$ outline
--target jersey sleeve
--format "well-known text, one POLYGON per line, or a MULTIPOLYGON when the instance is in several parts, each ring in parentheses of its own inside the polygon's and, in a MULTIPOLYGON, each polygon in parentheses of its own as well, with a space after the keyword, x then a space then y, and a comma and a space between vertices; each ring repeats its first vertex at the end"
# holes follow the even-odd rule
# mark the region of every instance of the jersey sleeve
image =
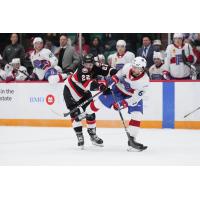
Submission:
POLYGON ((163 65, 164 70, 163 71, 164 73, 168 73, 169 72, 170 64, 171 56, 170 52, 171 48, 171 44, 170 46, 169 44, 166 50, 164 62, 164 67, 163 65))
POLYGON ((50 62, 52 67, 56 66, 58 64, 58 60, 55 56, 51 51, 47 49, 47 57, 49 61, 50 62))
POLYGON ((130 98, 125 101, 129 104, 127 105, 136 105, 142 98, 143 100, 143 97, 146 92, 148 87, 149 87, 149 83, 144 83, 146 84, 142 84, 144 85, 140 87, 139 88, 134 90, 134 93, 131 98, 130 98))

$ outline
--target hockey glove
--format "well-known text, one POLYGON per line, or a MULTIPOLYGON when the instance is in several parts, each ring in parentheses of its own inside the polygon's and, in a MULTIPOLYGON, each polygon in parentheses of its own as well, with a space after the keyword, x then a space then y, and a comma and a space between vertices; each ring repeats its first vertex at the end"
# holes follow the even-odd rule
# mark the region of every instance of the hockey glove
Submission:
POLYGON ((170 80, 169 72, 165 71, 163 73, 163 78, 166 80, 170 80))
POLYGON ((113 107, 115 110, 124 109, 128 107, 128 103, 124 100, 121 101, 117 103, 116 101, 113 105, 113 107), (119 106, 120 106, 120 107, 119 108, 119 106))
POLYGON ((190 54, 187 58, 187 62, 192 63, 194 62, 194 57, 191 55, 190 54))
POLYGON ((43 63, 39 60, 34 60, 33 63, 34 67, 37 68, 42 69, 44 67, 43 63))
POLYGON ((99 86, 99 90, 102 92, 105 92, 108 88, 105 84, 101 83, 99 86))

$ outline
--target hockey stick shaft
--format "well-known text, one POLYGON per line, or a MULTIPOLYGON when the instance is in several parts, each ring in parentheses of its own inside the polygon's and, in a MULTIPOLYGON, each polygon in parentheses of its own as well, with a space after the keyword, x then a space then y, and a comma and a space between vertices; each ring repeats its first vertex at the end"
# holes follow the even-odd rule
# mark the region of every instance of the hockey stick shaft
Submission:
POLYGON ((200 109, 200 106, 191 112, 185 115, 184 118, 185 118, 192 114, 198 110, 200 109))
POLYGON ((125 124, 125 121, 122 114, 119 103, 117 101, 113 91, 111 89, 111 93, 113 98, 116 104, 117 102, 118 106, 118 112, 124 127, 125 131, 127 135, 128 139, 130 139, 130 133, 129 133, 125 124))
POLYGON ((30 75, 27 74, 23 71, 19 70, 17 71, 23 74, 29 79, 30 79, 30 75))
POLYGON ((82 103, 77 106, 77 107, 73 109, 69 112, 63 114, 64 117, 66 117, 70 115, 70 114, 74 112, 79 108, 90 102, 96 97, 103 92, 100 91, 94 95, 82 103))

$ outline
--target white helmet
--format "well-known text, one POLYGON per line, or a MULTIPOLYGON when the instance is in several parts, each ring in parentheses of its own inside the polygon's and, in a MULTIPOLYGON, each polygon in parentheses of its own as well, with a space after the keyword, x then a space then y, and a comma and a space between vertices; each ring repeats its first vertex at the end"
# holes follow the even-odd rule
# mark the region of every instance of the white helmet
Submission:
POLYGON ((162 41, 158 39, 153 41, 153 45, 162 45, 161 42, 162 41))
POLYGON ((105 56, 102 54, 98 54, 98 58, 101 62, 102 60, 105 61, 105 56))
POLYGON ((145 68, 147 64, 146 59, 142 57, 136 57, 134 60, 133 66, 134 65, 136 67, 141 68, 145 68))
POLYGON ((173 38, 182 38, 183 40, 183 34, 181 33, 174 33, 173 38))
POLYGON ((41 37, 35 37, 33 41, 33 45, 36 45, 34 44, 38 42, 42 43, 43 41, 41 37))
POLYGON ((121 46, 127 47, 126 46, 126 42, 123 40, 118 40, 116 44, 116 47, 121 46))
POLYGON ((20 64, 20 58, 14 58, 13 60, 12 58, 11 64, 20 64))
POLYGON ((154 50, 153 59, 160 59, 162 62, 164 60, 163 56, 161 52, 155 52, 154 50))
POLYGON ((94 58, 95 62, 104 61, 105 61, 105 56, 103 54, 99 54, 95 57, 94 58))

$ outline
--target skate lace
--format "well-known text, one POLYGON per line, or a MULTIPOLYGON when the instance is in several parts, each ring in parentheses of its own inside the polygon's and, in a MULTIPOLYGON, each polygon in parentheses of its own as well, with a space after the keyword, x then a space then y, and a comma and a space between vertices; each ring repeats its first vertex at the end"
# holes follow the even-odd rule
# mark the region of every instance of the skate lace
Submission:
POLYGON ((93 139, 97 140, 101 139, 96 135, 91 136, 93 137, 93 139))

